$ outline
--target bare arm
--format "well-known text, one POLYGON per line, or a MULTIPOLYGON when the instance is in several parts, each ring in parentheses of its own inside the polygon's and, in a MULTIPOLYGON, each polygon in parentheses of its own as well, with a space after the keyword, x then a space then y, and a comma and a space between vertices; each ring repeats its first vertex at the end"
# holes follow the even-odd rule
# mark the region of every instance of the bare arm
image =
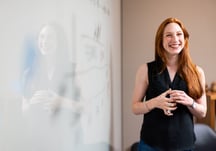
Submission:
POLYGON ((193 115, 198 118, 204 118, 206 116, 207 108, 206 100, 205 85, 205 78, 204 71, 199 67, 197 67, 198 70, 200 74, 201 82, 202 86, 204 91, 202 95, 199 99, 195 100, 186 94, 185 92, 177 90, 173 90, 171 93, 171 97, 178 103, 182 104, 188 107, 188 108, 193 115), (194 103, 194 105, 192 108, 192 104, 194 103))
POLYGON ((148 86, 148 77, 147 73, 148 73, 147 65, 145 64, 143 65, 138 69, 136 74, 134 90, 133 94, 132 103, 132 110, 134 114, 144 114, 148 112, 149 112, 149 110, 148 105, 147 105, 142 102, 144 97, 145 97, 147 88, 148 86))
POLYGON ((198 70, 201 76, 201 82, 204 92, 202 96, 194 102, 195 104, 195 108, 193 108, 189 107, 190 112, 196 117, 199 118, 204 118, 206 116, 207 110, 206 96, 205 87, 206 82, 205 81, 205 75, 203 70, 199 67, 198 66, 198 70))

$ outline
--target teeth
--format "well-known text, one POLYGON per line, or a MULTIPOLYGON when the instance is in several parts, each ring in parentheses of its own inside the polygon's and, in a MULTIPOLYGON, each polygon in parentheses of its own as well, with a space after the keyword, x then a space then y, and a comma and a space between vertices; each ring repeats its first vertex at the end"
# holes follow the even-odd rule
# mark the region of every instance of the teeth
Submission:
POLYGON ((168 46, 172 47, 178 47, 180 45, 178 44, 173 44, 168 46))

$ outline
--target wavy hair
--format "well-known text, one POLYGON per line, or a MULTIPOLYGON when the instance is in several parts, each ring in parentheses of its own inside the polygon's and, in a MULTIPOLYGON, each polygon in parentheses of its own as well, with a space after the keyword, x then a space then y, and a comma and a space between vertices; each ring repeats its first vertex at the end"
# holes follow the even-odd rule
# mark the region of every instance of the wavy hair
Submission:
POLYGON ((182 50, 179 54, 178 65, 178 72, 183 79, 185 80, 188 87, 188 92, 191 97, 195 99, 197 99, 201 97, 204 91, 202 87, 200 79, 200 75, 195 64, 192 61, 189 51, 188 40, 189 42, 189 34, 188 32, 181 21, 176 18, 168 18, 162 22, 157 31, 155 39, 155 60, 158 61, 162 62, 162 65, 161 72, 166 68, 167 60, 165 53, 165 50, 163 46, 163 36, 165 27, 170 23, 176 23, 179 25, 183 32, 184 36, 185 44, 182 50))

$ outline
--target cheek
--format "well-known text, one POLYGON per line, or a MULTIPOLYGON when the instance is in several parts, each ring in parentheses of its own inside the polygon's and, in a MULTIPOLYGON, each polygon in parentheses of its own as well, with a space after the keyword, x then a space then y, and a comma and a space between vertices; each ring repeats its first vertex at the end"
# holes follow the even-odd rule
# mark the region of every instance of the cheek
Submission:
POLYGON ((183 48, 185 45, 185 40, 183 39, 181 40, 182 46, 183 48))
POLYGON ((165 39, 164 38, 162 44, 163 48, 166 48, 168 45, 168 41, 165 39))

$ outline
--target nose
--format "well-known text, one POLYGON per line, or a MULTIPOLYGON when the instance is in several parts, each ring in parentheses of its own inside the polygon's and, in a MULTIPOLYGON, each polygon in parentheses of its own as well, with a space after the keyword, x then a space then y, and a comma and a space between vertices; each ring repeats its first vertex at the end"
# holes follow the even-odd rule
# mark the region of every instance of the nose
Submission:
POLYGON ((177 41, 178 40, 178 36, 174 34, 172 37, 172 39, 173 41, 177 41))

